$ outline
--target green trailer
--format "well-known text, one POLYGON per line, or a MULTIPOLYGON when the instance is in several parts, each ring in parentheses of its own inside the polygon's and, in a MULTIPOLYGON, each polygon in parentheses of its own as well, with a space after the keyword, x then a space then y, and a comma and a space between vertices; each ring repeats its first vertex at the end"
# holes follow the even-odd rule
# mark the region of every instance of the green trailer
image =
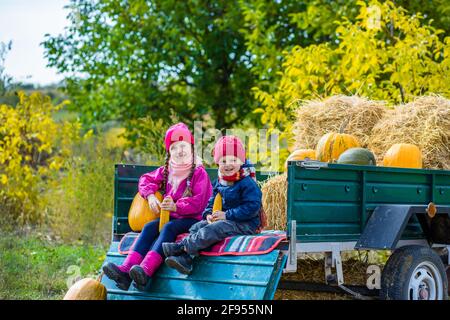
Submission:
POLYGON ((296 271, 297 265, 297 256, 302 253, 323 253, 325 257, 325 282, 336 285, 348 292, 353 292, 345 286, 342 264, 341 252, 355 250, 389 250, 393 252, 382 271, 379 291, 381 299, 448 299, 448 283, 446 272, 449 263, 448 250, 450 246, 450 171, 438 170, 426 170, 354 165, 331 164, 313 161, 295 161, 288 163, 287 220, 287 231, 289 235, 288 261, 285 272, 296 271))
MULTIPOLYGON (((341 252, 356 250, 388 250, 392 252, 380 276, 380 288, 374 288, 382 299, 448 299, 448 282, 446 270, 449 264, 448 250, 450 246, 450 171, 438 170, 427 170, 332 164, 313 161, 290 161, 288 165, 287 216, 287 241, 269 254, 250 257, 202 257, 196 260, 195 270, 210 270, 189 275, 180 275, 164 266, 158 271, 148 292, 140 292, 133 288, 127 291, 121 291, 105 276, 102 281, 108 289, 108 299, 272 299, 279 283, 281 272, 296 272, 297 260, 302 253, 319 253, 325 256, 325 276, 324 283, 361 298, 361 294, 346 286, 342 266, 341 252)), ((130 230, 128 223, 128 211, 133 197, 137 190, 137 180, 144 173, 152 170, 156 167, 116 164, 113 228, 112 242, 106 261, 120 262, 125 258, 117 252, 117 245, 123 235, 130 230)), ((206 169, 212 180, 216 178, 216 169, 206 169)), ((264 180, 269 176, 258 172, 257 180, 264 180)))

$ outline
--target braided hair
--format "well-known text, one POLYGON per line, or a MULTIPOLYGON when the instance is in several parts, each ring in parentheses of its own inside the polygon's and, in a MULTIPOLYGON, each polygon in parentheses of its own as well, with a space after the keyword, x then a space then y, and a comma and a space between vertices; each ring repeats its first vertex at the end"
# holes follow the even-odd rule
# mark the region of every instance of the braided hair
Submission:
MULTIPOLYGON (((183 197, 188 197, 192 196, 191 180, 195 170, 196 166, 196 157, 194 151, 194 146, 195 145, 191 144, 192 156, 192 164, 190 173, 187 179, 187 186, 182 196, 183 197)), ((166 189, 168 180, 169 171, 170 151, 166 151, 165 161, 163 175, 163 180, 161 186, 160 191, 163 195, 166 193, 166 189)))
POLYGON ((194 146, 195 145, 191 144, 192 158, 192 164, 190 173, 187 179, 187 186, 184 192, 182 197, 188 197, 192 196, 192 192, 191 183, 192 177, 194 173, 196 166, 196 156, 194 151, 194 146))
POLYGON ((160 192, 165 196, 167 184, 169 171, 168 166, 169 168, 170 152, 171 151, 167 151, 166 154, 165 158, 165 162, 163 174, 163 180, 161 185, 160 192))

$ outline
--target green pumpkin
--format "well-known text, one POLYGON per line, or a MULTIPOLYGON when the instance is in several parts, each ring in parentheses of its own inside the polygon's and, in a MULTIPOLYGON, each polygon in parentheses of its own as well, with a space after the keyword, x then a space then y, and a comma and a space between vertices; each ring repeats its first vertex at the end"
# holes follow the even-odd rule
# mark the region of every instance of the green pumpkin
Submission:
POLYGON ((376 160, 374 155, 370 150, 363 148, 350 148, 344 152, 340 155, 336 163, 343 164, 366 165, 376 165, 376 160))

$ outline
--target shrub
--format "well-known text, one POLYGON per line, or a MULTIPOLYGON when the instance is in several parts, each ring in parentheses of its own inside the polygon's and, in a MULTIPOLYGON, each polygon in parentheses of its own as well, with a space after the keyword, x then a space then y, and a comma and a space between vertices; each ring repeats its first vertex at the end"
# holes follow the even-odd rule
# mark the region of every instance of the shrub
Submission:
POLYGON ((19 101, 15 107, 4 104, 0 105, 0 210, 3 216, 2 223, 14 221, 20 224, 41 222, 43 217, 43 202, 40 196, 42 189, 65 165, 65 160, 70 156, 72 143, 79 138, 80 122, 71 122, 57 123, 52 117, 53 113, 65 106, 66 101, 56 106, 52 104, 50 98, 38 92, 27 95, 22 91, 17 92, 19 101))
POLYGON ((113 208, 113 198, 114 164, 120 162, 122 150, 117 148, 111 149, 106 142, 105 135, 100 134, 89 138, 80 143, 75 145, 73 152, 74 156, 67 160, 69 165, 60 180, 51 187, 46 194, 47 206, 49 217, 49 223, 54 233, 67 242, 77 241, 106 244, 110 239, 111 223, 113 208))
POLYGON ((160 119, 156 120, 149 116, 136 119, 129 122, 125 131, 122 135, 129 141, 126 145, 129 149, 126 151, 133 153, 128 157, 130 162, 135 162, 155 165, 163 163, 164 159, 165 151, 163 143, 163 138, 166 130, 168 129, 169 125, 160 119))

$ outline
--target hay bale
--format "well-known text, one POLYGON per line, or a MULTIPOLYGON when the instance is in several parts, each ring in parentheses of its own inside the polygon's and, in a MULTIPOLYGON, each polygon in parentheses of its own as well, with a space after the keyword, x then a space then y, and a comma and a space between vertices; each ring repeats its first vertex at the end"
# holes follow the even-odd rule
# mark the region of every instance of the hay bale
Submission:
POLYGON ((296 111, 296 119, 293 129, 295 142, 293 146, 297 149, 302 148, 310 148, 315 149, 318 141, 323 135, 329 132, 339 132, 340 128, 344 125, 344 133, 353 134, 358 138, 363 147, 366 147, 373 127, 383 116, 386 111, 385 103, 380 101, 373 101, 362 97, 337 95, 321 100, 311 100, 299 105, 296 111))
POLYGON ((285 230, 286 228, 286 219, 287 215, 286 211, 287 191, 287 173, 279 175, 276 175, 268 179, 263 183, 261 187, 262 195, 262 204, 267 217, 267 225, 266 229, 285 230))
POLYGON ((450 169, 450 100, 436 95, 431 95, 418 98, 414 101, 403 105, 395 106, 393 110, 385 114, 384 118, 379 121, 373 129, 368 147, 377 155, 378 161, 381 161, 386 151, 395 143, 411 143, 416 145, 421 149, 423 157, 423 164, 425 168, 446 169, 450 169))

